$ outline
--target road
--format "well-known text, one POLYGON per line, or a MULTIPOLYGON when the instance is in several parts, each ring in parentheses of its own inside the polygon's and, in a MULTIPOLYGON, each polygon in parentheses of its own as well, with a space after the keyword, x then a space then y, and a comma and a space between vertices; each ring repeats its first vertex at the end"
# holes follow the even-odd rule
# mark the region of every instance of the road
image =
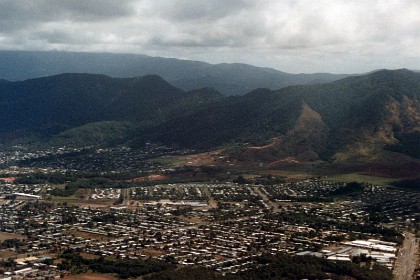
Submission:
POLYGON ((125 188, 127 189, 122 189, 122 195, 124 196, 124 200, 123 204, 127 206, 130 206, 131 198, 131 194, 130 196, 131 190, 131 188, 125 188))
POLYGON ((419 244, 418 244, 414 234, 406 231, 405 235, 405 239, 403 245, 400 249, 398 259, 397 259, 394 271, 394 280, 409 280, 413 279, 412 276, 414 272, 418 255, 419 248, 419 244))
POLYGON ((281 208, 279 206, 277 202, 273 201, 270 200, 270 199, 264 191, 262 191, 260 187, 254 187, 253 189, 256 194, 262 197, 265 202, 271 207, 273 213, 276 213, 281 212, 281 208))

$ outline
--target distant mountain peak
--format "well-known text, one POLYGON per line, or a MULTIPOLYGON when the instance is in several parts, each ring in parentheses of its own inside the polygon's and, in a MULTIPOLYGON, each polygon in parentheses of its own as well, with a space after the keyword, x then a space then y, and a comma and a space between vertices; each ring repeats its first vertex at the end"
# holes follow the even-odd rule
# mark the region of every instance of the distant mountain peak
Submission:
POLYGON ((0 78, 12 81, 19 81, 65 73, 89 73, 104 74, 112 77, 125 78, 149 75, 158 75, 175 86, 187 91, 199 88, 211 87, 225 95, 242 95, 255 89, 265 87, 273 90, 292 85, 329 82, 348 76, 346 75, 320 74, 291 74, 265 67, 258 67, 241 63, 229 63, 213 64, 197 61, 183 60, 171 58, 153 57, 144 55, 130 54, 96 53, 64 52, 36 52, 14 51, 0 51, 0 78))

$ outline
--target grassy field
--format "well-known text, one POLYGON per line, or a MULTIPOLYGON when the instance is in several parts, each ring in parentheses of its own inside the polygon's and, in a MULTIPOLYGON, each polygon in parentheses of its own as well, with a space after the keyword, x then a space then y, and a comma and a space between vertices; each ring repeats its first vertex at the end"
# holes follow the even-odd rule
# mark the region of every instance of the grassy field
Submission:
POLYGON ((306 172, 299 171, 281 170, 270 170, 266 171, 262 171, 258 173, 261 175, 267 175, 282 176, 289 180, 302 180, 308 178, 313 177, 316 175, 306 172))
POLYGON ((117 238, 114 237, 107 236, 100 234, 95 234, 86 232, 78 231, 70 231, 69 233, 76 237, 81 237, 86 239, 90 239, 103 241, 107 241, 112 240, 117 238))
POLYGON ((0 232, 0 242, 8 239, 17 239, 21 240, 26 239, 26 237, 22 235, 10 233, 0 232))
POLYGON ((166 157, 161 157, 152 159, 151 161, 156 163, 170 165, 175 166, 173 165, 178 165, 184 162, 185 160, 182 159, 178 156, 164 156, 166 157))
POLYGON ((211 152, 206 152, 202 153, 185 155, 177 156, 169 156, 156 158, 151 161, 162 164, 165 164, 176 167, 187 166, 206 166, 211 165, 215 163, 215 160, 219 154, 219 151, 215 151, 211 152))
POLYGON ((330 176, 326 177, 325 180, 335 182, 363 182, 375 185, 388 185, 393 182, 398 180, 399 179, 391 178, 377 177, 373 176, 363 175, 355 173, 350 173, 348 174, 342 174, 330 176))
POLYGON ((117 199, 84 199, 77 196, 62 197, 58 197, 52 196, 49 200, 50 202, 59 203, 67 202, 68 204, 78 206, 84 207, 101 208, 108 208, 114 205, 115 200, 117 199))

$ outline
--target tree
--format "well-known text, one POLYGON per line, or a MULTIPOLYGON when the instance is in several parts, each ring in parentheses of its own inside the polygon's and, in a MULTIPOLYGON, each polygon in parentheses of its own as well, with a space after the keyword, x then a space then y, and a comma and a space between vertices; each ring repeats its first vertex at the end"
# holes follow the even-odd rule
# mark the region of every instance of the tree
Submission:
POLYGON ((123 194, 120 194, 119 198, 118 199, 114 204, 118 205, 116 204, 122 204, 124 202, 125 198, 123 194))

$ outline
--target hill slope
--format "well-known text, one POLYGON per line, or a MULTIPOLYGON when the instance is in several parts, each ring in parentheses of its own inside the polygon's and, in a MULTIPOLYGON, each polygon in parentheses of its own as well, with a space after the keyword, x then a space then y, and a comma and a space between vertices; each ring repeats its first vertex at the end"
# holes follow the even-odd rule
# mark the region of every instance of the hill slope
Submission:
POLYGON ((151 133, 154 139, 201 147, 209 147, 225 143, 230 140, 255 145, 242 152, 240 157, 252 160, 274 161, 291 156, 303 161, 333 158, 337 161, 349 161, 362 158, 377 160, 386 156, 387 151, 397 151, 418 159, 420 142, 409 141, 414 137, 418 137, 420 129, 420 75, 407 70, 388 71, 384 70, 367 75, 347 78, 329 84, 306 86, 288 87, 278 91, 258 90, 241 97, 230 98, 194 114, 170 120, 151 133), (193 125, 186 125, 192 121, 193 125))
POLYGON ((2 121, 0 127, 0 140, 6 141, 28 135, 35 135, 54 144, 99 144, 106 145, 125 142, 138 143, 141 139, 202 149, 207 149, 229 144, 237 159, 253 162, 265 162, 273 166, 287 162, 309 162, 332 161, 336 163, 354 163, 367 164, 373 162, 384 164, 419 162, 420 152, 420 74, 406 70, 388 71, 384 70, 366 75, 347 78, 327 84, 288 87, 275 91, 264 89, 255 90, 243 96, 224 97, 215 90, 208 88, 187 92, 178 89, 157 76, 147 76, 136 78, 112 78, 103 75, 81 74, 65 74, 20 82, 0 82, 0 105, 2 109, 2 121))
POLYGON ((147 76, 136 78, 117 79, 102 75, 84 74, 64 74, 55 76, 18 82, 0 83, 0 106, 2 110, 0 133, 4 140, 7 137, 12 138, 31 133, 46 137, 55 135, 66 130, 91 123, 106 121, 124 121, 132 123, 136 128, 149 126, 158 124, 178 115, 186 113, 200 105, 222 98, 221 94, 208 89, 199 90, 191 92, 185 92, 169 84, 158 76, 147 76))

